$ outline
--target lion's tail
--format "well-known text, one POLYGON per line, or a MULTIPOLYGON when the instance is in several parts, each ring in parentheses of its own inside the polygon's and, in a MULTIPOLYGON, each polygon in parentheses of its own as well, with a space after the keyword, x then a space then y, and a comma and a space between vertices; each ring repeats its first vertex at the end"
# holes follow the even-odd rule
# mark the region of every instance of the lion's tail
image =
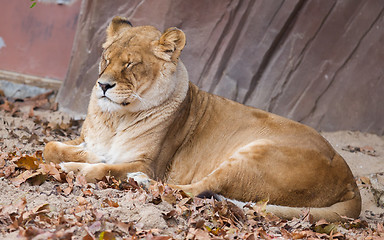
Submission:
MULTIPOLYGON (((345 201, 339 202, 327 207, 317 207, 309 208, 297 207, 293 207, 274 205, 268 205, 267 203, 265 210, 281 218, 288 219, 299 218, 309 210, 309 214, 311 214, 314 220, 317 221, 321 219, 324 219, 330 222, 345 221, 349 218, 355 219, 359 217, 361 209, 361 197, 359 192, 356 188, 355 194, 353 198, 345 201)), ((232 202, 238 206, 238 207, 243 208, 246 204, 246 203, 239 201, 226 198, 220 195, 215 194, 209 191, 207 191, 199 195, 198 197, 207 198, 211 198, 212 197, 219 201, 225 199, 232 202)))
MULTIPOLYGON (((361 204, 360 195, 352 199, 345 201, 336 203, 328 207, 311 208, 307 208, 315 221, 317 221, 321 219, 325 219, 330 222, 345 221, 349 218, 353 218, 354 219, 359 217, 360 212, 361 208, 361 204)), ((305 212, 306 208, 295 207, 291 207, 272 205, 266 205, 266 211, 272 213, 280 218, 291 219, 295 217, 298 218, 305 212)))

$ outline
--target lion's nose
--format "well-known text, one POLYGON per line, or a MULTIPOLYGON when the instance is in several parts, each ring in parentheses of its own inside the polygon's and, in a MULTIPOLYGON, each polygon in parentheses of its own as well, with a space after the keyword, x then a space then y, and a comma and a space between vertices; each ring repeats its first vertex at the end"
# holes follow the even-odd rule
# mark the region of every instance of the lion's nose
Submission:
POLYGON ((98 83, 100 87, 103 91, 103 92, 105 96, 106 91, 111 88, 113 88, 116 84, 115 82, 114 84, 104 83, 98 82, 98 83))

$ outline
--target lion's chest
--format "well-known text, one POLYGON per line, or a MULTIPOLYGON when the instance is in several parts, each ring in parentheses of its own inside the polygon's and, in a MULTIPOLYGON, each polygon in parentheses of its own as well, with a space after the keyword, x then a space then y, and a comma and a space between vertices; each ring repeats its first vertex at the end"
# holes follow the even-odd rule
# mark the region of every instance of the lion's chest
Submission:
POLYGON ((153 150, 154 134, 146 134, 148 129, 146 129, 139 127, 131 127, 127 124, 121 124, 114 128, 109 127, 105 125, 91 125, 85 135, 85 146, 86 150, 91 152, 98 156, 99 158, 97 162, 102 162, 112 164, 124 163, 138 160, 144 157, 151 157, 153 150))
POLYGON ((114 164, 133 161, 137 158, 139 150, 132 146, 127 145, 129 144, 124 145, 120 144, 120 142, 114 139, 108 142, 96 142, 92 139, 87 141, 86 146, 86 150, 91 152, 98 156, 99 158, 98 162, 101 162, 110 164, 114 164))
POLYGON ((97 162, 102 162, 111 164, 115 164, 125 162, 133 161, 137 159, 143 152, 142 148, 139 144, 135 144, 135 136, 129 132, 118 129, 114 131, 110 129, 106 128, 100 128, 98 129, 94 129, 88 133, 85 137, 85 146, 86 150, 92 152, 100 158, 97 162))

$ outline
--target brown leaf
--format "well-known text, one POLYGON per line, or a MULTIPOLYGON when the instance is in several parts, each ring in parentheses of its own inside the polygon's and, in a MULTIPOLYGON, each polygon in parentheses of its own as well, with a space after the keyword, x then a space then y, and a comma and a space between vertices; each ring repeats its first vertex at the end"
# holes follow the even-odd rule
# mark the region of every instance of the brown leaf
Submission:
POLYGON ((217 208, 216 210, 220 213, 220 215, 225 217, 231 220, 235 223, 244 223, 246 219, 246 217, 243 210, 233 203, 228 201, 221 201, 216 204, 217 208))
POLYGON ((377 152, 376 151, 373 147, 369 146, 365 146, 361 148, 361 151, 365 154, 372 156, 376 156, 374 157, 378 156, 377 152))
POLYGON ((363 221, 359 219, 355 219, 355 220, 347 222, 344 225, 343 223, 343 227, 347 229, 360 228, 366 228, 368 227, 368 223, 365 221, 363 221))
POLYGON ((27 202, 26 198, 24 197, 23 196, 20 203, 19 201, 19 203, 15 205, 15 209, 16 208, 20 211, 24 210, 26 206, 27 202))
POLYGON ((169 236, 151 236, 149 237, 148 235, 146 239, 151 240, 166 240, 173 239, 169 236))
POLYGON ((189 230, 192 235, 196 239, 208 240, 211 239, 208 233, 208 232, 205 231, 200 229, 191 229, 189 230))
POLYGON ((104 189, 108 188, 108 184, 107 183, 103 181, 100 181, 96 183, 97 187, 100 189, 104 189))
MULTIPOLYGON (((83 212, 86 210, 86 206, 88 205, 79 205, 77 206, 73 209, 74 213, 78 213, 83 212)), ((80 216, 78 221, 80 222, 82 221, 81 218, 80 216)))
POLYGON ((56 167, 53 163, 49 163, 51 164, 39 164, 40 170, 43 174, 51 176, 55 178, 56 180, 61 182, 62 181, 59 170, 56 167))
POLYGON ((191 203, 193 199, 191 198, 184 198, 181 200, 180 201, 177 205, 182 206, 184 206, 186 204, 191 203))
POLYGON ((312 229, 316 232, 319 233, 323 233, 329 235, 331 235, 333 233, 337 233, 337 225, 332 223, 326 223, 325 219, 323 224, 316 224, 316 226, 312 229))
POLYGON ((256 239, 253 233, 252 233, 245 238, 247 240, 256 240, 256 239))
POLYGON ((282 235, 284 239, 292 239, 292 237, 291 233, 289 233, 286 229, 282 228, 280 230, 282 235))
POLYGON ((86 196, 93 196, 94 194, 91 190, 87 189, 81 189, 85 197, 86 196))
POLYGON ((140 187, 136 181, 134 179, 130 178, 127 180, 127 183, 134 189, 140 189, 140 187))
POLYGON ((158 197, 152 197, 154 198, 150 201, 149 202, 154 204, 157 205, 161 203, 162 201, 162 200, 161 196, 156 196, 158 197))
POLYGON ((110 231, 102 231, 104 232, 100 233, 99 238, 101 240, 115 240, 115 236, 114 233, 113 233, 110 231))
POLYGON ((370 181, 369 177, 363 176, 361 176, 359 177, 362 184, 364 184, 371 185, 371 181, 370 181))
POLYGON ((105 203, 103 207, 109 207, 107 206, 112 207, 119 207, 119 204, 118 203, 113 201, 109 199, 106 199, 102 202, 105 203))
POLYGON ((99 221, 95 221, 93 224, 88 227, 87 232, 92 234, 92 235, 101 230, 102 223, 99 221))
POLYGON ((30 143, 34 141, 38 141, 39 138, 37 134, 34 133, 32 134, 31 135, 28 139, 28 143, 29 141, 30 143))
POLYGON ((79 196, 75 199, 78 201, 79 205, 83 205, 88 204, 88 201, 83 197, 79 196))
POLYGON ((43 204, 42 204, 36 207, 31 211, 34 213, 38 213, 36 214, 42 213, 46 213, 50 211, 50 205, 47 203, 43 204))
POLYGON ((61 229, 55 232, 51 239, 70 240, 73 239, 72 237, 74 233, 75 229, 74 228, 76 227, 71 227, 73 228, 65 229, 61 229))
POLYGON ((76 177, 76 185, 83 186, 81 187, 86 187, 87 185, 87 181, 84 175, 79 175, 77 176, 76 177))
POLYGON ((360 147, 350 146, 352 145, 347 145, 347 146, 342 148, 342 150, 354 153, 357 152, 361 152, 361 153, 376 157, 378 156, 377 152, 376 151, 373 147, 369 146, 360 147))
POLYGON ((0 105, 0 110, 3 110, 7 112, 13 112, 13 111, 15 108, 13 104, 8 101, 4 98, 1 99, 5 102, 4 103, 0 105))
POLYGON ((73 188, 72 187, 68 187, 66 188, 63 190, 62 190, 65 195, 69 195, 71 192, 73 188))
POLYGON ((59 194, 63 193, 63 191, 61 187, 59 186, 55 186, 56 193, 59 194))
POLYGON ((47 175, 43 174, 42 174, 39 172, 36 172, 41 174, 38 174, 27 179, 30 184, 33 185, 40 185, 46 181, 47 177, 47 175))
POLYGON ((4 218, 8 218, 13 221, 12 222, 8 227, 11 228, 16 225, 17 225, 16 228, 20 225, 19 224, 15 224, 15 220, 19 220, 22 221, 22 218, 17 218, 18 215, 24 211, 26 204, 26 199, 24 198, 23 197, 22 201, 15 205, 8 205, 1 208, 1 215, 2 219, 4 218))
POLYGON ((178 190, 178 191, 182 198, 187 198, 191 199, 191 196, 183 191, 184 190, 178 190))
POLYGON ((58 168, 59 169, 60 177, 60 178, 62 181, 60 182, 67 182, 67 173, 63 172, 62 171, 60 167, 57 166, 59 165, 55 165, 57 169, 58 168))
POLYGON ((27 239, 31 239, 40 234, 44 233, 45 232, 41 229, 37 228, 33 226, 31 226, 29 227, 23 231, 21 231, 20 230, 19 235, 26 238, 27 239))
POLYGON ((73 172, 71 172, 66 175, 66 180, 69 186, 65 189, 63 190, 64 194, 68 195, 72 190, 74 186, 73 182, 74 176, 73 172))
POLYGON ((104 212, 100 211, 99 211, 96 209, 94 209, 93 212, 94 218, 97 220, 99 220, 103 218, 105 214, 104 212))
POLYGON ((60 124, 59 125, 60 129, 67 131, 70 127, 70 124, 67 124, 63 122, 60 124))
POLYGON ((167 220, 171 219, 172 218, 177 215, 177 211, 176 210, 172 210, 166 214, 162 214, 164 219, 167 220))
POLYGON ((30 107, 30 109, 28 113, 28 117, 30 118, 34 117, 35 113, 34 115, 34 111, 33 107, 30 107))
POLYGON ((4 153, 0 153, 0 168, 3 168, 5 165, 6 164, 5 159, 7 159, 8 155, 9 154, 4 153))
POLYGON ((302 231, 303 232, 293 232, 291 235, 293 240, 294 239, 304 239, 306 236, 307 238, 307 236, 306 232, 302 231))
POLYGON ((172 205, 176 203, 177 198, 176 197, 173 193, 174 192, 166 192, 162 195, 161 196, 162 200, 169 203, 169 204, 173 204, 172 205))
POLYGON ((202 228, 205 224, 205 220, 201 219, 202 220, 198 220, 195 224, 195 228, 202 228))
POLYGON ((54 111, 54 112, 58 110, 58 103, 56 102, 52 104, 51 105, 50 110, 54 111))
POLYGON ((320 220, 316 222, 315 226, 323 225, 327 225, 330 223, 328 222, 324 219, 320 219, 320 220))
POLYGON ((23 183, 28 179, 30 178, 38 175, 42 173, 37 172, 33 173, 31 172, 33 171, 27 170, 25 171, 16 177, 12 179, 11 180, 11 181, 14 185, 19 186, 23 183))
POLYGON ((28 170, 34 170, 38 169, 39 164, 42 163, 42 160, 33 156, 27 156, 29 155, 21 157, 14 163, 20 168, 22 168, 28 170))
POLYGON ((81 239, 85 240, 93 240, 97 239, 93 237, 88 233, 88 234, 81 239))
POLYGON ((130 222, 126 223, 118 221, 119 222, 115 223, 121 232, 122 231, 123 233, 130 234, 132 236, 136 234, 136 230, 134 224, 135 226, 134 222, 130 222))
POLYGON ((17 230, 20 226, 24 225, 22 224, 23 220, 23 217, 21 216, 16 217, 18 216, 14 217, 13 218, 13 222, 9 225, 6 227, 11 231, 17 230))

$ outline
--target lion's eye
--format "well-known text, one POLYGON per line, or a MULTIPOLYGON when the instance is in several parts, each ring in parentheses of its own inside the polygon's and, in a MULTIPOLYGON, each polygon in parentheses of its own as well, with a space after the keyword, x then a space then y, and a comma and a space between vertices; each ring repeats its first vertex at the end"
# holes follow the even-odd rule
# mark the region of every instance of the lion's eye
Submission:
POLYGON ((102 56, 102 60, 100 62, 101 66, 104 68, 108 66, 110 62, 109 60, 103 57, 102 56))
POLYGON ((129 62, 124 65, 125 68, 129 68, 132 64, 133 63, 129 62))
POLYGON ((110 61, 107 59, 102 55, 102 56, 99 66, 99 76, 101 76, 104 72, 108 65, 109 65, 110 61))

